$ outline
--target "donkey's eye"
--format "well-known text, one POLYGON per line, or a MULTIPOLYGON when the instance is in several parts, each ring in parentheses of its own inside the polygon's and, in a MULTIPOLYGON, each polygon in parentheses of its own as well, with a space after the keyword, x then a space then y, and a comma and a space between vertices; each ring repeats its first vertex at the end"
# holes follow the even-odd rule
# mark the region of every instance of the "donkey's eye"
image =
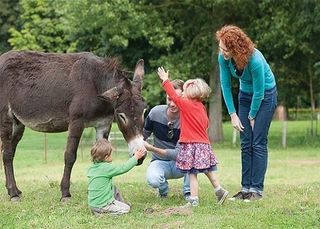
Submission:
POLYGON ((118 117, 125 125, 127 121, 126 115, 123 113, 118 113, 118 117))

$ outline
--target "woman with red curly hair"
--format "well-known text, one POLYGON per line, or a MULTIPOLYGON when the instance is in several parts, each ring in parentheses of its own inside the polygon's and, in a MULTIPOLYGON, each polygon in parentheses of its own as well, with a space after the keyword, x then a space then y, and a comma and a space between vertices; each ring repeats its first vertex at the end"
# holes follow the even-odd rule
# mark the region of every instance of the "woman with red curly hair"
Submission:
POLYGON ((273 73, 263 55, 259 50, 255 48, 255 45, 242 29, 233 25, 226 25, 216 32, 216 38, 219 44, 219 53, 218 58, 220 73, 221 86, 224 100, 231 118, 232 126, 240 132, 241 150, 242 172, 241 190, 233 196, 230 200, 239 200, 250 201, 259 200, 263 197, 264 180, 267 167, 268 156, 267 143, 268 132, 277 102, 277 92, 275 78, 273 73), (240 88, 238 96, 238 112, 236 112, 232 96, 231 81, 233 77, 240 81, 240 88))

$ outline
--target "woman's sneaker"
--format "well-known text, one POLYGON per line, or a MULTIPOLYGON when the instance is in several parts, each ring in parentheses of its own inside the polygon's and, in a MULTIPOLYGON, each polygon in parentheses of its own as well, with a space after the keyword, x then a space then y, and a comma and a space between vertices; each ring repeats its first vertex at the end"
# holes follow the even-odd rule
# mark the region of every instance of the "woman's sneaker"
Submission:
POLYGON ((250 192, 248 196, 244 199, 244 202, 248 202, 261 200, 263 197, 261 194, 254 192, 250 192))
POLYGON ((228 195, 229 192, 226 190, 222 188, 218 190, 215 192, 215 196, 216 194, 218 204, 223 204, 225 200, 228 195))
POLYGON ((239 200, 243 200, 247 199, 250 195, 250 193, 248 192, 239 191, 239 192, 235 194, 235 195, 228 199, 231 201, 239 200))

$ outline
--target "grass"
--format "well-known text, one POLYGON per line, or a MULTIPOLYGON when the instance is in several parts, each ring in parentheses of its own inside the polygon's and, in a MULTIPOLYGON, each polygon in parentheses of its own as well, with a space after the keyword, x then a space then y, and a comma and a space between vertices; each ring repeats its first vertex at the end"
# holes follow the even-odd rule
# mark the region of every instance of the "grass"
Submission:
MULTIPOLYGON (((165 199, 159 199, 154 190, 147 186, 145 179, 145 174, 150 156, 145 161, 142 166, 138 166, 127 173, 114 179, 125 198, 132 203, 132 211, 127 215, 119 217, 106 216, 102 217, 94 217, 87 208, 86 183, 86 169, 90 163, 89 156, 89 150, 91 138, 90 129, 86 133, 87 137, 82 152, 78 151, 78 159, 74 167, 71 180, 71 186, 72 200, 68 203, 60 203, 59 183, 63 172, 63 155, 66 139, 66 133, 48 135, 48 148, 47 163, 44 162, 44 134, 27 130, 23 139, 19 145, 14 163, 16 179, 18 186, 23 192, 23 196, 20 202, 16 203, 10 202, 4 185, 0 186, 0 228, 320 228, 320 200, 319 196, 320 184, 320 149, 319 145, 307 136, 308 122, 289 122, 288 127, 288 146, 285 150, 281 148, 281 122, 273 122, 270 132, 269 164, 265 184, 265 196, 263 200, 255 203, 232 202, 228 201, 221 207, 216 204, 212 188, 204 175, 199 175, 200 189, 200 206, 191 212, 178 211, 173 208, 185 204, 181 194, 182 180, 169 180, 170 189, 169 197, 165 199)), ((239 147, 231 145, 231 127, 228 123, 223 126, 226 139, 225 143, 215 145, 214 149, 220 161, 218 175, 222 184, 233 194, 239 190, 240 174, 240 160, 239 147)), ((115 152, 114 163, 120 164, 128 159, 128 154, 115 152)), ((1 174, 0 179, 3 184, 5 183, 3 167, 0 167, 1 174)), ((118 141, 117 148, 126 147, 125 143, 118 141)))

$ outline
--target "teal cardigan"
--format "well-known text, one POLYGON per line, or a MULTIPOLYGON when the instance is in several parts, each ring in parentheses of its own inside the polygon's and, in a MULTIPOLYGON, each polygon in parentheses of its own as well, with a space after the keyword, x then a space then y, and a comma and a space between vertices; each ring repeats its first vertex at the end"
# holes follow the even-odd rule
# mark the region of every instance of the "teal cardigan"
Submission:
POLYGON ((253 53, 243 71, 241 76, 236 75, 236 70, 231 61, 231 59, 227 60, 224 59, 223 55, 219 53, 218 59, 220 71, 220 75, 221 85, 223 95, 229 114, 235 113, 236 111, 234 105, 232 94, 231 83, 231 76, 239 79, 240 83, 240 90, 247 93, 252 94, 252 100, 249 115, 250 117, 255 118, 256 115, 260 107, 261 103, 264 98, 264 91, 273 88, 276 84, 274 75, 270 68, 270 67, 263 55, 259 50, 255 49, 253 53))

